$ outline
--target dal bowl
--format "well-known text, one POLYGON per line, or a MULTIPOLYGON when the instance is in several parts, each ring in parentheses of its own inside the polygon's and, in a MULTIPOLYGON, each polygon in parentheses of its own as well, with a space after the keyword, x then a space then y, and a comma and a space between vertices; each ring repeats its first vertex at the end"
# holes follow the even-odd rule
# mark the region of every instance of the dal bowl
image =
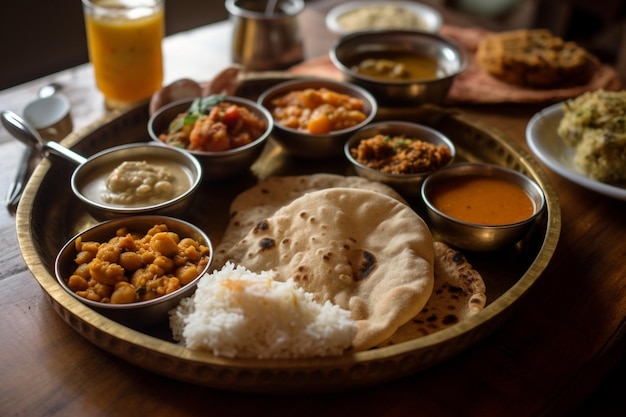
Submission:
POLYGON ((417 106, 425 103, 440 104, 445 100, 455 77, 468 67, 468 54, 466 49, 452 40, 438 34, 421 31, 401 30, 384 30, 357 32, 344 36, 334 45, 330 52, 330 58, 335 67, 341 71, 345 81, 361 86, 373 94, 381 107, 417 106))
POLYGON ((76 168, 71 177, 71 187, 74 194, 86 207, 88 212, 98 220, 104 220, 135 215, 157 214, 175 216, 183 214, 192 204, 203 175, 202 168, 196 159, 179 149, 151 143, 137 143, 113 147, 92 156, 76 168))
POLYGON ((433 231, 443 240, 455 247, 474 252, 487 252, 506 249, 517 243, 529 232, 538 216, 543 212, 546 204, 544 194, 538 184, 520 172, 500 166, 484 163, 461 163, 444 168, 426 178, 422 185, 421 193, 433 231))
MULTIPOLYGON (((452 141, 439 131, 420 124, 401 121, 386 121, 371 124, 361 129, 351 136, 344 146, 344 154, 358 175, 367 179, 384 183, 392 187, 406 198, 411 199, 419 198, 422 184, 425 178, 433 172, 452 163, 456 153, 456 149, 452 141), (445 146, 449 152, 449 159, 446 161, 428 158, 433 165, 428 168, 424 166, 425 170, 415 173, 391 173, 381 171, 380 166, 388 158, 391 153, 404 148, 403 146, 396 146, 390 141, 384 139, 376 145, 378 150, 376 153, 384 157, 380 159, 371 158, 372 164, 367 163, 354 154, 364 140, 369 140, 379 135, 390 139, 395 137, 409 139, 417 139, 424 143, 424 152, 419 154, 421 156, 430 154, 434 156, 439 154, 434 147, 445 146), (385 152, 381 150, 381 145, 384 145, 385 152)), ((373 148, 368 146, 364 151, 370 156, 373 148)), ((383 164, 389 166, 388 162, 383 164)), ((397 154, 402 155, 403 151, 397 154)))
MULTIPOLYGON (((60 250, 55 261, 55 275, 60 285, 73 297, 104 316, 128 326, 135 328, 145 327, 167 322, 169 310, 176 307, 183 298, 191 296, 195 291, 198 281, 209 268, 213 258, 212 244, 207 235, 199 228, 182 220, 165 216, 134 216, 105 221, 75 235, 60 250), (198 264, 194 257, 202 260, 194 270, 179 270, 175 275, 180 277, 181 281, 190 281, 171 293, 147 300, 116 304, 85 298, 70 288, 68 281, 77 268, 76 260, 78 253, 76 241, 89 242, 107 242, 114 237, 119 229, 125 228, 143 238, 153 226, 165 224, 169 231, 177 234, 182 242, 184 238, 190 238, 207 248, 209 252, 201 256, 195 251, 183 252, 185 245, 179 244, 174 250, 195 265, 198 264)), ((124 275, 128 277, 137 268, 131 266, 132 261, 119 261, 119 265, 124 265, 124 275)), ((132 294, 138 294, 149 292, 147 284, 145 287, 137 287, 132 294)), ((149 247, 162 249, 153 237, 149 247)), ((173 258, 174 254, 164 250, 160 252, 169 258, 173 258)), ((71 287, 76 288, 77 282, 72 282, 71 287)), ((141 268, 147 268, 148 259, 141 268)), ((152 265, 161 265, 165 264, 156 262, 152 265)))
MULTIPOLYGON (((352 134, 373 120, 377 113, 378 108, 377 103, 373 96, 365 90, 357 86, 343 82, 331 80, 306 78, 284 82, 268 89, 259 96, 258 103, 270 111, 274 118, 274 129, 272 137, 291 156, 308 159, 318 159, 342 156, 344 143, 352 134), (358 100, 362 103, 362 120, 348 127, 333 129, 319 133, 312 133, 306 129, 306 125, 302 128, 287 126, 276 119, 276 109, 275 100, 279 99, 289 93, 297 93, 309 90, 321 91, 321 89, 326 89, 343 96, 358 100)), ((310 108, 319 105, 318 100, 307 100, 306 106, 310 108)), ((326 101, 324 94, 320 94, 320 100, 326 101)))
MULTIPOLYGON (((244 98, 232 96, 221 96, 220 102, 228 102, 247 109, 254 116, 265 123, 265 128, 260 135, 247 144, 226 150, 214 151, 206 151, 183 149, 198 159, 202 166, 205 180, 212 182, 231 179, 249 172, 251 166, 261 154, 273 128, 273 120, 267 110, 250 100, 244 98)), ((148 132, 152 140, 162 143, 161 135, 169 131, 171 123, 180 115, 189 111, 196 98, 188 98, 173 102, 158 109, 150 118, 148 124, 148 132)))

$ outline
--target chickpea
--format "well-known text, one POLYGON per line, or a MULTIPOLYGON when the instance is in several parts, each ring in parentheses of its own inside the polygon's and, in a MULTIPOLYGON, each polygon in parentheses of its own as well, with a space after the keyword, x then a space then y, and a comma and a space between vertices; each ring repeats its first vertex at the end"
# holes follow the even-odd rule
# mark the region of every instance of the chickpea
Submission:
POLYGON ((173 260, 165 256, 161 255, 156 258, 153 263, 154 265, 159 267, 160 268, 165 272, 163 273, 172 273, 174 270, 175 265, 173 260))
POLYGON ((135 252, 122 252, 119 257, 119 264, 127 271, 134 271, 142 267, 143 265, 142 259, 140 255, 135 252))
POLYGON ((79 275, 72 275, 69 279, 67 284, 70 289, 75 292, 78 291, 83 291, 87 289, 88 287, 88 281, 83 277, 79 275))
POLYGON ((75 261, 77 264, 81 264, 90 262, 91 260, 95 258, 96 254, 96 252, 82 250, 75 256, 75 261))
POLYGON ((87 261, 89 262, 83 263, 82 263, 75 269, 74 274, 83 278, 86 280, 90 280, 89 263, 91 260, 87 261))
POLYGON ((165 256, 175 256, 178 252, 178 242, 177 235, 173 233, 169 232, 157 232, 153 237, 150 243, 151 248, 155 251, 160 253, 165 256))
POLYGON ((112 304, 128 304, 137 301, 137 295, 134 286, 126 282, 118 282, 115 286, 110 298, 112 304))
POLYGON ((186 264, 176 269, 175 275, 184 286, 194 280, 199 274, 198 267, 192 264, 186 264))

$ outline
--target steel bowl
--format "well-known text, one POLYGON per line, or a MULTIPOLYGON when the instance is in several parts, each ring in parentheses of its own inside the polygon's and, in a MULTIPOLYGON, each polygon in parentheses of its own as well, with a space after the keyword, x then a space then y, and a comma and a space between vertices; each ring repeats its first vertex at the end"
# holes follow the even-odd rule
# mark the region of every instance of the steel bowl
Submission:
POLYGON ((520 172, 500 166, 486 163, 462 163, 449 166, 434 173, 425 179, 422 185, 421 194, 433 232, 442 240, 460 249, 475 252, 487 252, 500 250, 508 248, 520 241, 530 230, 538 216, 544 211, 546 203, 544 193, 538 184, 520 172), (434 205, 431 198, 435 189, 444 181, 454 178, 474 175, 500 178, 517 185, 523 189, 533 203, 534 210, 532 214, 524 220, 508 224, 490 225, 466 222, 445 214, 434 205))
POLYGON ((421 187, 423 180, 433 172, 406 174, 390 174, 367 166, 361 163, 352 155, 351 150, 358 147, 362 140, 370 138, 379 134, 393 136, 403 135, 408 138, 419 139, 437 146, 446 145, 450 151, 452 158, 445 166, 451 165, 456 154, 456 149, 454 144, 447 136, 436 130, 420 124, 400 121, 386 121, 371 124, 354 133, 344 145, 344 155, 352 165, 359 176, 389 185, 408 199, 420 198, 421 187))
MULTIPOLYGON (((225 96, 224 100, 246 108, 267 123, 267 127, 264 133, 254 141, 243 146, 219 152, 208 152, 192 150, 184 150, 198 159, 202 166, 205 180, 213 182, 231 179, 250 172, 250 167, 260 156, 273 129, 273 119, 267 110, 254 102, 244 98, 232 96, 225 96)), ((186 98, 166 105, 156 111, 150 118, 148 124, 148 132, 152 140, 162 143, 158 136, 167 131, 169 125, 179 114, 187 112, 195 98, 186 98)))
POLYGON ((185 221, 171 217, 146 215, 147 216, 134 216, 105 221, 75 235, 60 250, 55 261, 55 275, 60 285, 73 297, 99 313, 111 319, 133 328, 139 328, 163 323, 167 323, 169 311, 177 306, 183 298, 189 297, 193 294, 200 279, 209 268, 213 258, 213 251, 212 244, 207 235, 199 228, 185 221), (79 296, 68 287, 67 282, 76 267, 74 260, 77 254, 75 242, 79 238, 84 242, 88 241, 105 242, 115 236, 118 229, 123 228, 128 228, 130 232, 144 234, 151 228, 158 224, 166 224, 169 230, 178 234, 180 238, 189 237, 210 248, 210 254, 205 266, 196 278, 176 291, 148 301, 142 301, 126 304, 113 304, 90 300, 79 296))
POLYGON ((147 143, 136 143, 109 148, 92 156, 78 166, 74 171, 71 178, 71 187, 73 192, 86 207, 89 213, 98 220, 104 220, 142 214, 156 214, 174 216, 182 215, 192 204, 197 190, 202 180, 203 170, 197 160, 188 154, 178 149, 157 144, 147 143), (171 164, 168 169, 174 169, 179 170, 180 175, 186 175, 188 182, 183 190, 172 198, 158 203, 152 203, 144 205, 128 205, 108 203, 101 199, 101 193, 106 187, 105 182, 108 175, 119 165, 126 161, 145 161, 152 165, 171 164))
POLYGON ((469 56, 465 48, 454 41, 441 35, 423 31, 401 30, 381 30, 379 31, 366 31, 349 34, 341 38, 331 49, 330 58, 335 67, 341 71, 345 81, 361 86, 373 95, 381 107, 417 106, 425 103, 440 104, 445 100, 454 79, 468 67, 469 56), (374 54, 385 54, 388 53, 408 53, 433 58, 437 63, 437 74, 435 78, 426 79, 406 78, 392 80, 372 77, 360 74, 353 68, 363 59, 374 54))
POLYGON ((325 20, 326 25, 329 30, 339 35, 344 35, 362 30, 399 29, 400 24, 396 21, 384 21, 381 19, 375 22, 364 18, 361 23, 352 27, 345 27, 342 23, 342 19, 349 14, 362 12, 363 9, 372 8, 373 11, 380 7, 394 7, 403 11, 405 16, 415 15, 415 20, 412 22, 417 24, 413 27, 402 27, 402 29, 413 29, 436 33, 440 29, 443 20, 440 13, 435 9, 424 4, 412 1, 380 1, 376 2, 368 1, 352 1, 339 4, 330 10, 327 14, 325 20))
POLYGON ((364 112, 367 116, 365 120, 358 124, 348 128, 337 130, 324 134, 312 134, 308 132, 287 127, 275 122, 272 137, 291 156, 308 159, 316 159, 337 157, 342 154, 345 141, 355 132, 372 121, 376 115, 378 108, 377 103, 373 96, 363 89, 357 86, 343 82, 331 80, 308 78, 304 78, 296 80, 284 82, 269 88, 260 95, 257 103, 271 111, 272 107, 271 103, 273 99, 292 91, 297 91, 312 88, 312 89, 327 88, 338 93, 343 94, 362 100, 364 105, 364 112))

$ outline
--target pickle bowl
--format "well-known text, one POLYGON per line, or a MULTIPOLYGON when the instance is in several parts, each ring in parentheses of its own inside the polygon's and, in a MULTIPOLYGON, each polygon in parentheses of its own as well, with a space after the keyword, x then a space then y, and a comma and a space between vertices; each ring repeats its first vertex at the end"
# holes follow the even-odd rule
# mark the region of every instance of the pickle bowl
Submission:
MULTIPOLYGON (((101 222, 75 235, 65 243, 58 253, 54 265, 56 278, 61 287, 77 300, 103 316, 133 328, 142 328, 167 323, 169 311, 177 307, 181 300, 192 295, 195 291, 198 282, 208 270, 213 259, 213 250, 212 243, 204 231, 198 227, 183 220, 167 216, 153 215, 141 215, 114 219, 101 222), (156 297, 144 300, 139 298, 139 294, 147 292, 146 287, 133 288, 138 300, 133 302, 113 303, 108 300, 79 295, 75 288, 70 288, 69 279, 78 274, 85 277, 87 267, 83 267, 81 272, 76 260, 80 258, 78 245, 93 242, 106 242, 117 247, 121 246, 114 242, 115 236, 123 238, 125 233, 133 233, 144 239, 149 232, 154 240, 157 225, 161 231, 164 225, 168 234, 176 234, 179 239, 177 252, 184 253, 190 246, 190 239, 194 241, 193 245, 198 246, 203 245, 205 253, 196 255, 197 262, 187 261, 186 267, 192 268, 184 273, 179 270, 166 272, 158 278, 173 276, 181 283, 180 288, 156 297), (186 279, 181 278, 182 274, 186 274, 186 279)), ((135 269, 127 271, 125 261, 110 261, 117 266, 124 265, 124 279, 116 278, 117 282, 129 282, 135 269)), ((97 285, 88 287, 100 295, 105 290, 100 278, 97 285)))
MULTIPOLYGON (((426 177, 435 171, 452 164, 456 155, 456 148, 453 142, 444 134, 430 127, 416 123, 401 121, 383 121, 370 124, 360 129, 352 135, 344 145, 344 155, 358 175, 367 179, 383 183, 393 188, 406 198, 410 200, 419 199, 421 194, 421 186, 426 177), (389 138, 395 136, 415 140, 419 140, 434 148, 443 146, 449 150, 449 159, 440 165, 434 165, 422 172, 410 173, 391 173, 369 166, 356 156, 357 150, 362 141, 373 138, 378 135, 389 138)), ((390 150, 394 148, 390 144, 390 150)), ((385 157, 390 156, 385 153, 385 157)))
POLYGON ((205 181, 216 182, 232 179, 250 173, 250 168, 262 153, 268 139, 273 130, 274 124, 271 116, 266 109, 254 102, 242 97, 223 95, 220 100, 247 109, 249 113, 265 123, 265 127, 262 133, 250 142, 241 146, 233 147, 227 150, 211 151, 194 150, 183 148, 178 145, 173 145, 163 141, 163 135, 170 131, 172 122, 180 115, 189 113, 195 102, 206 97, 195 97, 180 99, 165 105, 154 112, 147 123, 148 134, 153 141, 171 147, 180 149, 196 158, 202 165, 205 181))
POLYGON ((290 156, 309 160, 341 157, 345 142, 352 134, 374 120, 378 111, 378 106, 376 100, 368 91, 355 85, 349 83, 328 79, 304 77, 299 79, 283 82, 269 88, 260 94, 257 102, 270 111, 273 116, 274 107, 273 101, 289 93, 310 90, 320 91, 325 89, 342 96, 358 100, 362 103, 362 112, 365 116, 363 120, 350 126, 337 129, 331 129, 322 133, 312 133, 308 130, 301 127, 297 128, 287 126, 275 119, 272 137, 283 149, 290 156))
POLYGON ((510 168, 488 163, 479 163, 465 162, 451 165, 436 172, 427 177, 422 184, 421 194, 425 209, 434 236, 457 248, 471 252, 491 252, 508 249, 523 239, 529 232, 541 214, 545 211, 546 199, 541 187, 534 181, 522 173, 510 168), (464 194, 455 194, 453 203, 467 212, 477 210, 482 206, 488 207, 488 212, 483 215, 480 221, 459 215, 459 211, 452 212, 450 200, 446 203, 436 197, 453 188, 458 189, 465 188, 464 194), (471 188, 468 184, 476 178, 500 181, 516 191, 516 195, 506 193, 505 189, 500 189, 499 196, 488 192, 488 186, 483 184, 480 188, 471 188), (524 206, 528 209, 524 214, 515 212, 524 206))

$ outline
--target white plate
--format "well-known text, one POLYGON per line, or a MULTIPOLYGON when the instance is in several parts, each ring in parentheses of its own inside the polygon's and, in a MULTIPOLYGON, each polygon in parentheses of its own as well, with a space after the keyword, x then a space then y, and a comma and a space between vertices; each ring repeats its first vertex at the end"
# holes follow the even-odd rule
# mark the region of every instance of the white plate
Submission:
POLYGON ((575 167, 573 160, 574 156, 574 149, 563 141, 557 133, 557 129, 563 114, 560 103, 548 107, 537 113, 530 120, 526 129, 526 140, 531 150, 537 157, 542 162, 555 172, 567 179, 593 191, 618 199, 626 201, 626 188, 592 180, 575 167))
POLYGON ((415 2, 393 1, 370 2, 357 1, 340 4, 329 11, 326 17, 326 24, 329 30, 337 34, 344 35, 352 32, 341 27, 338 21, 339 17, 346 13, 360 8, 386 6, 397 6, 415 14, 423 21, 424 26, 421 30, 434 33, 438 31, 442 24, 442 17, 438 11, 428 6, 415 2))

